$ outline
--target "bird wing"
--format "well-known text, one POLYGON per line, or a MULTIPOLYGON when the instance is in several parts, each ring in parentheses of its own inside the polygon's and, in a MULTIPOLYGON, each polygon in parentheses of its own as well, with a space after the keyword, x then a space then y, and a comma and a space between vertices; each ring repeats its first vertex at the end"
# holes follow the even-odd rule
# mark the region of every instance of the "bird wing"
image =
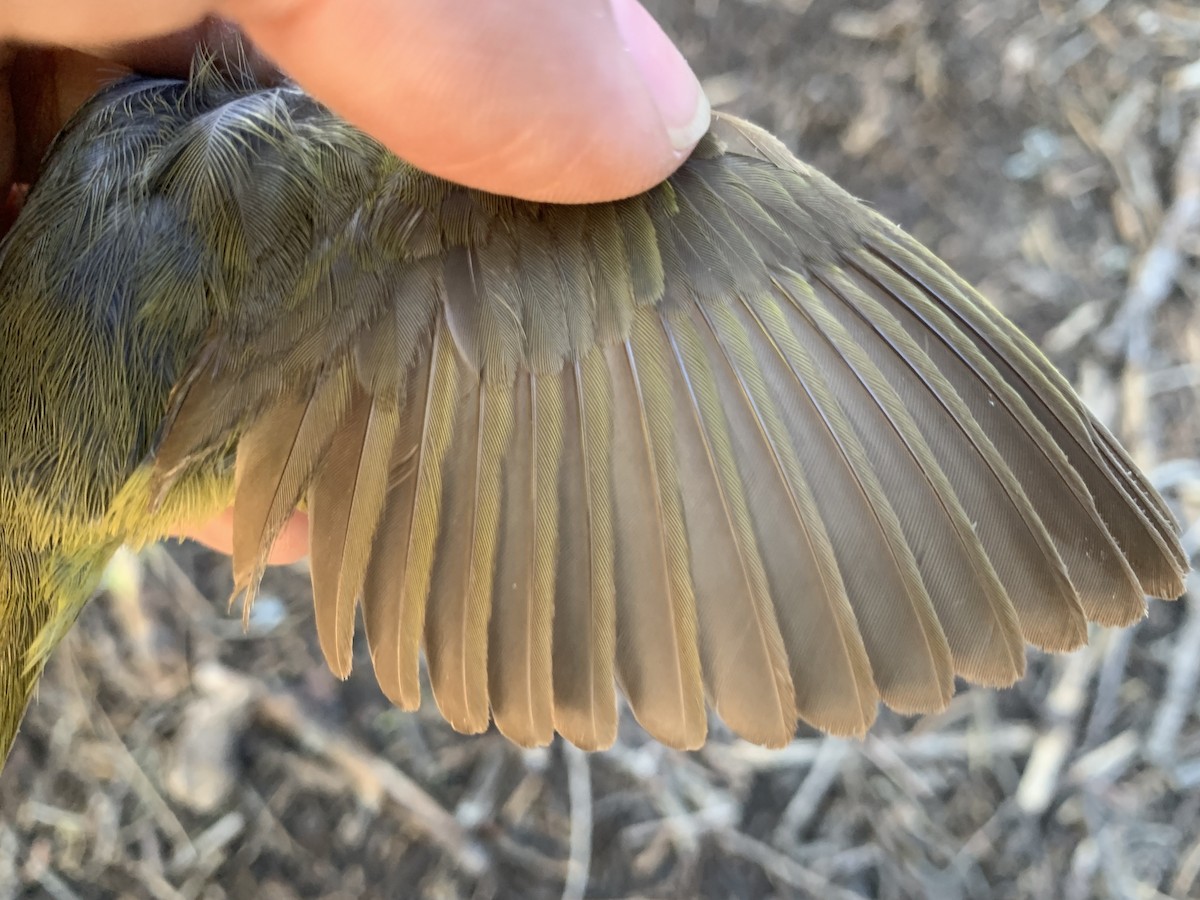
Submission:
POLYGON ((424 649, 436 704, 455 729, 477 733, 491 722, 520 745, 547 744, 556 731, 583 748, 607 747, 616 737, 618 683, 643 727, 669 746, 695 748, 706 738, 706 701, 742 738, 776 747, 791 739, 798 718, 834 734, 862 734, 881 700, 903 713, 939 710, 949 701, 956 673, 983 684, 1007 685, 1024 671, 1024 643, 1064 651, 1085 642, 1087 620, 1122 626, 1144 615, 1144 594, 1178 596, 1185 566, 1171 517, 1151 487, 1033 345, 929 251, 796 159, 764 131, 721 115, 689 161, 661 187, 622 202, 569 207, 521 202, 456 187, 406 166, 294 91, 235 93, 195 115, 155 151, 144 175, 144 193, 187 213, 206 248, 198 257, 214 324, 174 395, 154 457, 158 492, 236 439, 233 564, 237 589, 253 595, 273 541, 297 504, 308 506, 317 632, 332 671, 348 675, 358 606, 381 689, 403 709, 419 704, 419 654, 424 649))

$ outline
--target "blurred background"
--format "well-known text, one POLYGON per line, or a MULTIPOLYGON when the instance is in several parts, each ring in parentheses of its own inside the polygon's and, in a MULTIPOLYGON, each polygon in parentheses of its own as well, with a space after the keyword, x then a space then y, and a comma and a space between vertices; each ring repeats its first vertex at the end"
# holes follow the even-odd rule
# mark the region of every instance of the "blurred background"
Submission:
MULTIPOLYGON (((648 741, 626 714, 616 748, 588 757, 558 742, 545 751, 522 752, 496 735, 457 737, 427 703, 418 715, 392 710, 374 684, 362 640, 356 674, 343 684, 329 676, 317 647, 304 568, 272 571, 246 630, 224 607, 232 585, 228 561, 188 544, 118 558, 99 597, 55 655, 0 783, 0 897, 304 898, 413 897, 521 897, 1122 898, 1200 897, 1200 596, 1150 607, 1148 619, 1127 632, 1096 631, 1090 647, 1061 660, 1033 655, 1028 677, 1009 691, 962 690, 944 715, 911 720, 885 713, 864 743, 829 740, 804 731, 785 752, 767 753, 716 732, 705 751, 680 755, 648 741)), ((1168 495, 1187 530, 1200 516, 1200 8, 1188 0, 646 0, 702 77, 713 104, 763 124, 805 159, 919 237, 1032 334, 1168 495)))

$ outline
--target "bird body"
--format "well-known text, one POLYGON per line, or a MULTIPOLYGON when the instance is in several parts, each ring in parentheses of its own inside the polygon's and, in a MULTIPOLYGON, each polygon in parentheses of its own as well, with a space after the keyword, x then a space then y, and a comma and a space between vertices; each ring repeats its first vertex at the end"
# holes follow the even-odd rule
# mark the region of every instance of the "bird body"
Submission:
POLYGON ((791 739, 798 717, 835 734, 862 734, 881 700, 904 713, 940 709, 951 697, 955 673, 991 686, 1010 683, 1024 671, 1024 644, 1065 651, 1085 641, 1087 620, 1124 626, 1144 614, 1144 595, 1178 597, 1186 564, 1165 504, 1032 344, 929 251, 747 123, 719 114, 689 161, 663 185, 631 199, 577 207, 530 203, 462 188, 414 169, 291 85, 265 86, 202 62, 189 80, 129 78, 90 101, 58 138, 0 256, 0 756, 6 753, 45 660, 79 613, 117 546, 146 544, 234 505, 234 583, 251 603, 271 545, 297 505, 308 509, 317 632, 332 671, 349 675, 358 606, 381 689, 402 709, 418 705, 421 651, 441 713, 461 732, 497 727, 521 745, 545 744, 558 732, 585 749, 615 740, 618 684, 648 732, 673 747, 697 747, 707 735, 706 703, 741 737, 774 747, 791 739))

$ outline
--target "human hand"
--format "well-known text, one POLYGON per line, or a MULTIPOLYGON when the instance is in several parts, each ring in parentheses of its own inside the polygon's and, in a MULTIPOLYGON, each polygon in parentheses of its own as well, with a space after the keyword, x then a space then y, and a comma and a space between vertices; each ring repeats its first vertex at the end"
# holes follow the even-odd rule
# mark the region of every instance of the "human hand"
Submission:
MULTIPOLYGON (((530 199, 569 202, 608 200, 641 192, 673 172, 704 133, 710 120, 707 100, 683 58, 636 0, 474 0, 469 14, 441 0, 347 0, 334 4, 307 4, 289 0, 47 0, 8 0, 0 9, 0 41, 69 47, 152 71, 186 70, 195 41, 212 37, 213 26, 195 26, 209 13, 226 17, 307 90, 422 169, 471 186, 530 199), (166 33, 175 37, 129 46, 166 33)), ((88 91, 63 95, 65 101, 82 101, 88 91)), ((87 79, 76 79, 63 86, 78 88, 87 79)), ((55 112, 69 113, 66 102, 55 112)))
MULTIPOLYGON (((8 0, 0 10, 0 236, 12 221, 46 146, 73 110, 101 85, 130 69, 166 74, 185 74, 196 44, 218 42, 232 34, 231 26, 204 16, 219 14, 238 27, 264 53, 315 96, 417 166, 461 184, 535 200, 585 202, 614 199, 643 191, 673 172, 708 128, 710 107, 684 59, 636 0, 475 0, 467 17, 460 7, 435 0, 346 0, 337 4, 304 4, 291 0, 123 0, 101 4, 91 0, 8 0), (16 43, 74 49, 17 50, 16 43)), ((306 553, 307 524, 298 514, 277 541, 272 562, 293 561, 306 553)), ((186 535, 227 552, 231 544, 231 517, 227 514, 186 535)))

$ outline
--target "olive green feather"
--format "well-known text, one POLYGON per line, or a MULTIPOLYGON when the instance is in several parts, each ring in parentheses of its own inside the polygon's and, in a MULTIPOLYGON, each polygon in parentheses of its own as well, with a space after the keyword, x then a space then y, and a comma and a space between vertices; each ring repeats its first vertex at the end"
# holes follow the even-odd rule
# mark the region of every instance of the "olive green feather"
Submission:
POLYGON ((527 747, 562 736, 590 750, 616 740, 618 685, 640 724, 667 745, 696 748, 708 735, 707 705, 740 736, 771 747, 787 743, 801 719, 835 734, 863 734, 880 700, 905 713, 938 710, 950 700, 956 674, 987 685, 1009 684, 1024 672, 1024 643, 1065 651, 1086 640, 1086 621, 1125 626, 1144 614, 1144 595, 1178 597, 1187 565, 1168 507, 1030 342, 936 257, 748 123, 719 115, 689 160, 664 184, 626 201, 579 206, 536 204, 471 191, 415 170, 291 85, 267 87, 202 60, 190 80, 130 78, 100 94, 64 129, 0 254, 0 756, 8 750, 46 657, 76 618, 116 546, 149 542, 234 504, 234 585, 252 603, 271 545, 297 506, 309 513, 316 630, 332 671, 349 675, 358 607, 379 686, 401 708, 418 706, 423 651, 438 708, 458 730, 498 729, 527 747))

